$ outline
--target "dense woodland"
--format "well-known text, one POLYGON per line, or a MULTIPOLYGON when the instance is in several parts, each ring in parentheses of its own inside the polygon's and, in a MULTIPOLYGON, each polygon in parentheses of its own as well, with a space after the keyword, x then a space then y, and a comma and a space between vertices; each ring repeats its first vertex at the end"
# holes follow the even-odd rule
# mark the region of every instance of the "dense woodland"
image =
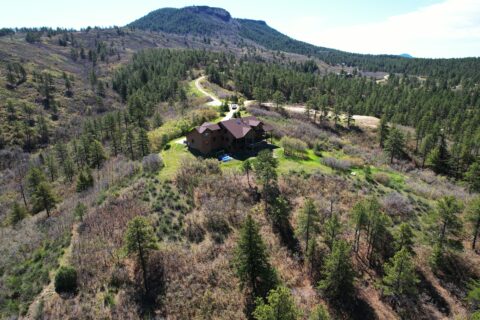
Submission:
MULTIPOLYGON (((431 319, 480 317, 480 239, 480 102, 476 59, 452 60, 424 60, 346 54, 332 50, 327 56, 317 55, 326 62, 352 64, 362 70, 391 72, 387 79, 366 78, 360 70, 323 73, 312 52, 296 52, 311 56, 297 59, 291 56, 269 59, 260 49, 246 52, 215 48, 205 51, 209 41, 153 35, 128 28, 90 29, 81 31, 40 29, 0 30, 2 44, 11 51, 1 51, 0 71, 1 99, 0 154, 0 317, 39 319, 76 318, 135 319, 161 317, 172 319, 431 319), (221 163, 214 157, 195 157, 178 141, 191 129, 206 121, 219 121, 228 109, 228 100, 242 105, 236 116, 253 115, 275 127, 270 146, 235 157, 231 163, 221 163), (225 96, 223 107, 210 107, 193 82, 206 74, 205 89, 225 96), (373 127, 363 124, 357 115, 380 117, 373 127), (141 46, 150 40, 171 49, 147 49, 141 46), (37 57, 37 50, 47 48, 53 54, 37 57), (291 107, 305 108, 301 113, 291 111, 291 107)), ((198 18, 192 28, 202 33, 209 25, 202 8, 188 13, 198 18)), ((293 51, 278 36, 262 40, 267 49, 293 51)), ((161 11, 173 27, 186 24, 179 12, 161 11)), ((249 27, 247 38, 254 37, 265 24, 238 20, 249 27)), ((232 18, 214 8, 207 13, 216 16, 215 24, 232 18)), ((150 24, 135 26, 154 30, 150 24)))

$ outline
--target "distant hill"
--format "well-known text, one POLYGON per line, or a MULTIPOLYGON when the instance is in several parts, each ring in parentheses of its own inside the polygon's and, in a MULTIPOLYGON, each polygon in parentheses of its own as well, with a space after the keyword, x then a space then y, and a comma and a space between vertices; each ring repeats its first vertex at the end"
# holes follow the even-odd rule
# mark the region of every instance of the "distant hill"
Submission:
POLYGON ((415 58, 413 56, 407 53, 403 53, 399 55, 400 57, 409 58, 415 58))
POLYGON ((364 71, 382 71, 386 72, 458 78, 460 74, 464 77, 480 80, 480 74, 476 71, 480 69, 480 58, 444 59, 418 59, 405 54, 399 55, 375 55, 351 53, 329 48, 321 47, 293 39, 268 26, 267 22, 247 19, 238 19, 231 17, 230 13, 224 9, 205 6, 193 6, 179 9, 171 8, 158 9, 129 24, 127 26, 144 30, 159 31, 175 34, 214 37, 226 37, 236 39, 248 39, 267 49, 300 54, 318 58, 332 65, 343 65, 351 67, 357 67, 364 71))

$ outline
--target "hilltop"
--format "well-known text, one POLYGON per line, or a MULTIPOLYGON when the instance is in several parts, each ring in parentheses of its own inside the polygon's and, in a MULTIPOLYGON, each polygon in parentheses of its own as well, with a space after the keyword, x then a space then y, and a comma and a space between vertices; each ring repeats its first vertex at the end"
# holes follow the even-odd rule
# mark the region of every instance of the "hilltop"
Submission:
POLYGON ((458 70, 465 77, 473 78, 478 81, 480 77, 474 70, 480 70, 480 58, 444 59, 413 59, 399 55, 378 55, 360 54, 345 52, 331 48, 321 47, 293 39, 272 28, 264 21, 232 18, 229 12, 223 9, 204 6, 193 6, 178 9, 168 8, 156 10, 129 24, 127 26, 146 30, 161 31, 175 34, 205 36, 214 36, 239 40, 248 40, 267 49, 287 52, 315 57, 331 65, 341 65, 355 67, 365 72, 370 71, 375 72, 379 71, 397 73, 422 75, 426 76, 435 75, 455 74, 454 69, 458 70))

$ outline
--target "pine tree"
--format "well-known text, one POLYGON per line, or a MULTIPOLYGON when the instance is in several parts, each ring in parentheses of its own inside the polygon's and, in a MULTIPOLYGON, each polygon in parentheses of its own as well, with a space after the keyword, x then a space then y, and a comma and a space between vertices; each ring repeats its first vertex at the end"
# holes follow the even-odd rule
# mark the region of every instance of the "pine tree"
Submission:
POLYGON ((344 240, 340 240, 334 243, 332 252, 326 259, 323 270, 323 279, 319 281, 318 287, 324 296, 332 300, 337 300, 349 297, 353 294, 354 286, 353 287, 354 275, 354 271, 350 259, 350 246, 344 240))
POLYGON ((419 281, 416 275, 415 266, 412 260, 411 255, 405 247, 399 251, 384 265, 385 275, 382 282, 383 282, 384 294, 388 296, 413 296, 418 292, 416 287, 419 281))
POLYGON ((78 202, 74 210, 74 214, 75 218, 79 220, 79 221, 83 221, 83 219, 87 211, 87 208, 85 204, 78 202))
POLYGON ((32 198, 33 206, 35 213, 46 209, 47 217, 49 217, 52 209, 54 209, 58 201, 57 197, 54 194, 52 188, 46 181, 41 181, 37 186, 32 198))
POLYGON ((402 155, 403 150, 405 143, 405 138, 403 134, 398 128, 394 127, 390 130, 390 131, 386 140, 384 144, 384 148, 387 152, 390 158, 390 163, 394 163, 393 162, 394 157, 397 157, 402 155))
POLYGON ((425 163, 430 153, 434 147, 435 145, 435 136, 432 134, 427 134, 424 139, 420 148, 420 151, 422 155, 422 169, 425 165, 425 163))
POLYGON ((427 163, 432 169, 432 170, 438 174, 442 174, 447 175, 451 172, 451 158, 447 148, 446 140, 444 134, 440 134, 438 144, 432 151, 427 159, 427 163))
POLYGON ((309 320, 331 320, 331 318, 325 306, 321 305, 316 306, 309 317, 309 320))
POLYGON ((389 135, 389 131, 388 122, 385 115, 381 117, 378 127, 378 134, 379 144, 381 148, 383 148, 386 140, 389 135))
POLYGON ((246 160, 242 162, 242 170, 247 176, 247 182, 250 188, 251 188, 250 179, 250 172, 253 168, 252 163, 250 159, 246 159, 246 160))
POLYGON ((278 194, 277 178, 277 174, 276 169, 278 165, 278 160, 273 157, 273 153, 269 150, 263 150, 259 152, 254 164, 254 169, 256 177, 259 183, 262 187, 262 196, 264 200, 265 210, 268 213, 268 204, 272 202, 278 194))
POLYGON ((103 162, 107 157, 105 153, 105 151, 102 145, 98 140, 94 140, 91 146, 90 153, 90 164, 92 167, 96 167, 98 169, 100 168, 103 162))
POLYGON ((471 224, 472 230, 472 250, 476 250, 476 244, 477 240, 480 235, 480 196, 477 196, 476 198, 472 200, 467 209, 467 221, 471 224))
POLYGON ((412 230, 409 224, 402 222, 394 234, 395 243, 395 247, 397 251, 398 251, 405 248, 409 253, 413 253, 414 237, 413 231, 412 230))
POLYGON ((320 218, 315 205, 311 198, 306 198, 302 209, 298 217, 297 230, 298 235, 304 238, 305 244, 305 251, 306 253, 309 247, 309 243, 310 239, 315 237, 319 233, 319 228, 320 218))
POLYGON ((341 231, 341 224, 339 218, 337 214, 333 214, 329 219, 327 219, 323 228, 323 237, 326 244, 331 251, 333 248, 333 244, 336 242, 339 235, 341 231))
POLYGON ((465 181, 467 182, 470 192, 480 192, 480 162, 477 161, 470 165, 469 169, 468 170, 465 174, 465 181))
POLYGON ((285 103, 285 98, 282 92, 278 91, 275 91, 274 95, 273 93, 273 100, 275 104, 276 109, 278 110, 281 106, 281 105, 285 103))
POLYGON ((137 216, 131 220, 128 224, 125 236, 125 250, 127 254, 136 256, 142 270, 144 290, 148 296, 149 289, 147 278, 147 262, 150 251, 157 248, 156 244, 157 240, 153 229, 148 221, 145 217, 137 216))
POLYGON ((27 184, 29 192, 32 194, 36 191, 37 188, 40 183, 46 181, 46 178, 42 170, 39 167, 31 166, 27 174, 27 184))
POLYGON ((130 159, 134 160, 135 159, 135 155, 133 146, 133 142, 134 138, 132 129, 128 126, 126 131, 125 138, 126 149, 128 152, 130 156, 130 159))
POLYGON ((360 201, 355 204, 352 211, 351 216, 352 221, 355 226, 355 231, 353 248, 354 252, 358 253, 360 242, 361 232, 364 228, 366 226, 368 217, 367 218, 368 203, 365 199, 364 201, 360 201))
POLYGON ((22 220, 28 215, 28 212, 26 208, 22 206, 17 202, 15 202, 11 211, 9 214, 8 219, 8 224, 13 225, 15 225, 22 220))
POLYGON ((250 290, 254 297, 266 297, 268 291, 274 287, 277 282, 276 275, 274 270, 268 261, 268 257, 265 245, 259 233, 259 228, 251 216, 252 215, 248 215, 240 232, 240 236, 235 253, 235 263, 236 271, 242 285, 250 290))
POLYGON ((300 313, 296 305, 290 290, 284 287, 279 287, 272 290, 268 293, 267 302, 265 304, 262 298, 258 298, 256 304, 257 305, 253 313, 254 319, 259 320, 296 320, 300 318, 300 313))
POLYGON ((148 136, 146 130, 142 128, 140 128, 138 134, 137 147, 138 145, 138 153, 139 153, 141 157, 144 157, 150 153, 150 148, 148 136))
POLYGON ((430 240, 434 247, 431 260, 433 266, 436 267, 442 262, 441 260, 446 249, 458 250, 462 248, 461 241, 457 238, 460 234, 462 230, 462 223, 459 216, 462 210, 462 204, 452 196, 446 196, 438 200, 436 210, 431 211, 426 218, 427 230, 426 230, 430 240))
POLYGON ((45 164, 47 168, 48 173, 50 178, 51 183, 52 182, 56 179, 58 174, 58 170, 56 161, 54 157, 51 153, 48 153, 45 157, 45 164))
POLYGON ((92 187, 93 187, 94 183, 94 180, 90 169, 88 168, 80 171, 77 178, 76 192, 82 192, 87 190, 92 187))

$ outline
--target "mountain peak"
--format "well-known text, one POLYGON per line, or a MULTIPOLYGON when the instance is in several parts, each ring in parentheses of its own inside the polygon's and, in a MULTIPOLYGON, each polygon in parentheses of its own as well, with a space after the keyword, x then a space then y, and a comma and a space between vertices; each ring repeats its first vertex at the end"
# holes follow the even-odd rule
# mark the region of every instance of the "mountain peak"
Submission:
POLYGON ((226 22, 230 21, 232 17, 228 11, 222 8, 211 7, 207 6, 188 6, 178 10, 184 10, 192 13, 209 15, 222 20, 226 22))
POLYGON ((213 35, 221 33, 232 33, 235 27, 235 23, 229 12, 224 9, 220 8, 204 6, 190 6, 178 9, 174 8, 165 8, 156 10, 151 12, 145 16, 129 24, 128 26, 140 29, 155 31, 161 31, 169 33, 181 34, 206 35, 213 35))

